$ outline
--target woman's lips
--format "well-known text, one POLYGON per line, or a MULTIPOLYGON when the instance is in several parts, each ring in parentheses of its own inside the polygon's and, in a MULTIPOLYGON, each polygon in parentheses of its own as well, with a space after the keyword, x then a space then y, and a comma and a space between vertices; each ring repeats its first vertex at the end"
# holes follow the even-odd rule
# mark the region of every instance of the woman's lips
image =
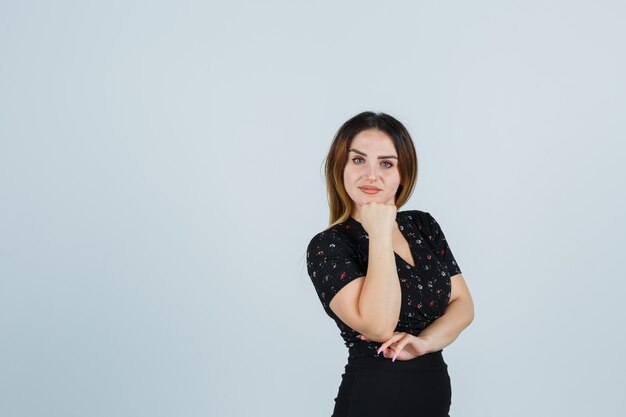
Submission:
POLYGON ((376 194, 381 191, 381 190, 373 188, 367 188, 359 187, 361 191, 369 195, 372 195, 376 194))

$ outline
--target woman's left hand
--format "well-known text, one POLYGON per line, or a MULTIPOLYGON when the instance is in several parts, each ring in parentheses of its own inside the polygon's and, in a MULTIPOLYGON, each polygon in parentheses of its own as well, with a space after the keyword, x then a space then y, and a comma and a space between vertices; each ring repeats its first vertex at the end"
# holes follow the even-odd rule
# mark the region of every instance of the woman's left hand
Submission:
MULTIPOLYGON (((404 332, 397 332, 388 340, 382 344, 378 351, 379 354, 382 351, 384 357, 393 359, 391 361, 400 360, 410 360, 422 355, 428 353, 428 348, 425 340, 404 332)), ((362 335, 357 335, 361 340, 368 341, 369 339, 362 335)))

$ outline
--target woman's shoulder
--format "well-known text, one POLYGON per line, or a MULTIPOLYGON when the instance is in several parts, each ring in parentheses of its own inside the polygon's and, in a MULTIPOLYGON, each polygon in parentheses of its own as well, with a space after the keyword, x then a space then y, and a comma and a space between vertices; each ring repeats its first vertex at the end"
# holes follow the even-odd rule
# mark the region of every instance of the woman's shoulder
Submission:
POLYGON ((418 229, 425 233, 427 235, 436 235, 439 229, 439 225, 435 219, 430 212, 421 210, 414 209, 416 210, 406 210, 402 212, 406 219, 414 225, 418 229))
POLYGON ((324 249, 333 249, 337 250, 344 248, 352 247, 350 234, 347 229, 351 226, 348 221, 344 221, 344 222, 336 224, 315 234, 310 240, 307 248, 308 251, 324 249))
POLYGON ((416 209, 410 210, 404 210, 397 213, 405 218, 418 222, 425 225, 428 224, 431 216, 429 212, 424 211, 416 209))

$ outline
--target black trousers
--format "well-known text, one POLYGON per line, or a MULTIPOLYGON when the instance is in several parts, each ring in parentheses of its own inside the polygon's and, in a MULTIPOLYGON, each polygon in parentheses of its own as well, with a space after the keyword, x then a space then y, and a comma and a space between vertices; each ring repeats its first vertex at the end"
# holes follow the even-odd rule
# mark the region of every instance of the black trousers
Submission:
POLYGON ((393 362, 384 356, 364 358, 349 358, 339 388, 332 417, 382 417, 386 416, 401 417, 448 417, 451 401, 451 386, 447 366, 442 355, 442 350, 420 356, 412 360, 404 361, 397 360, 393 362))

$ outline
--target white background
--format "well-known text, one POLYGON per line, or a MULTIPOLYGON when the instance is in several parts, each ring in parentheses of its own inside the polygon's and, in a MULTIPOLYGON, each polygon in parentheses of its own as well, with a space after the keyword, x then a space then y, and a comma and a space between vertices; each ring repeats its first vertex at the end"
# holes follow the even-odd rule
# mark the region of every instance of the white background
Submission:
POLYGON ((477 318, 445 352, 453 385, 452 417, 605 416, 620 414, 626 377, 624 324, 625 171, 623 167, 626 112, 624 26, 626 7, 620 1, 415 1, 393 2, 353 1, 180 2, 148 1, 55 2, 1 1, 0 6, 0 416, 329 416, 348 352, 333 321, 324 313, 306 271, 305 249, 311 237, 326 227, 328 218, 322 164, 334 133, 344 121, 363 110, 384 111, 403 121, 413 136, 420 164, 417 189, 405 209, 427 210, 440 222, 474 297, 477 318))

